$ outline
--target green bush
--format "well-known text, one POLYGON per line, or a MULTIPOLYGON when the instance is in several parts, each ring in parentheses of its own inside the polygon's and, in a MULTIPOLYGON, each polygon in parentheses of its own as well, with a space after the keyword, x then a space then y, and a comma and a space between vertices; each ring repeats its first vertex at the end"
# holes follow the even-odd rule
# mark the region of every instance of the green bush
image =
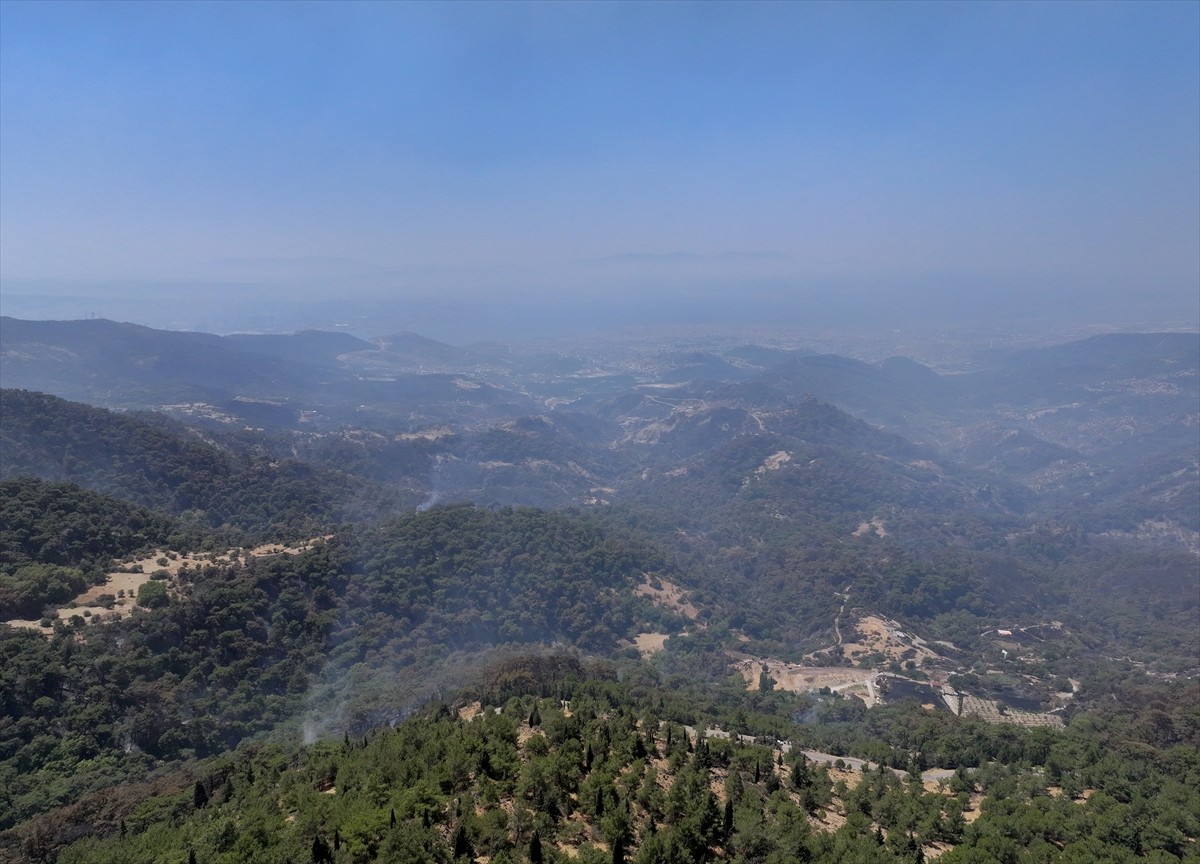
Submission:
POLYGON ((158 608, 166 606, 169 601, 166 587, 162 582, 150 581, 141 585, 138 589, 137 600, 138 605, 148 608, 158 608))

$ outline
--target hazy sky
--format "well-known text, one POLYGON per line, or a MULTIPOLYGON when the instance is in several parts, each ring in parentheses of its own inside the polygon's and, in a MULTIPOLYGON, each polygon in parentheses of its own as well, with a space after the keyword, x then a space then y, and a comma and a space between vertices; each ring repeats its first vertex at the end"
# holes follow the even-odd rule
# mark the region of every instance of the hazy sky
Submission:
POLYGON ((1199 3, 421 3, 83 3, 3 1, 0 10, 0 269, 3 279, 247 278, 305 262, 243 260, 324 257, 311 265, 332 274, 381 270, 400 292, 436 272, 464 291, 557 290, 675 278, 727 286, 758 279, 774 285, 901 285, 912 291, 1092 290, 1145 297, 1190 315, 1200 283, 1200 11, 1199 3))

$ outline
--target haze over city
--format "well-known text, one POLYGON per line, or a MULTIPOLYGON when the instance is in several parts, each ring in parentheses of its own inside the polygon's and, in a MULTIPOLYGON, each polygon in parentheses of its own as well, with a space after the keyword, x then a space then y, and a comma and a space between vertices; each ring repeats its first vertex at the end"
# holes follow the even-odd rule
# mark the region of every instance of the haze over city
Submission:
POLYGON ((9 3, 0 6, 0 276, 5 314, 28 318, 77 318, 93 314, 155 326, 232 331, 344 326, 365 334, 383 322, 449 339, 559 334, 646 324, 896 325, 989 321, 1194 328, 1200 315, 1200 6, 1194 3, 732 4, 9 3))

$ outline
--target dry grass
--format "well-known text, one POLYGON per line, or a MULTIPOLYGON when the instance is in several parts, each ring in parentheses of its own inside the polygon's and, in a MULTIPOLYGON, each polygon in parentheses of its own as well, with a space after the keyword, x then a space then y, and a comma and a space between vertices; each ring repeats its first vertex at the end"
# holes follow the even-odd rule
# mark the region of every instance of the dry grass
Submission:
MULTIPOLYGON (((57 609, 58 617, 65 620, 77 615, 92 623, 112 621, 131 616, 135 607, 138 589, 157 574, 166 574, 165 583, 170 594, 178 593, 180 576, 212 564, 225 565, 232 564, 238 556, 234 549, 221 554, 199 553, 192 555, 184 555, 168 550, 157 550, 146 557, 123 561, 115 571, 108 573, 104 584, 90 587, 67 604, 57 609), (108 593, 117 598, 111 609, 98 604, 99 598, 108 593)), ((267 544, 244 551, 246 556, 261 557, 283 554, 294 555, 310 549, 330 539, 334 535, 324 535, 294 546, 285 546, 281 544, 267 544)), ((52 634, 52 628, 42 626, 39 620, 14 619, 5 622, 8 626, 33 629, 48 636, 52 634)))
POLYGON ((654 633, 641 633, 634 637, 634 644, 642 657, 647 658, 663 650, 665 645, 665 641, 670 638, 670 634, 654 633))
POLYGON ((656 605, 681 615, 693 621, 698 618, 699 611, 688 599, 680 587, 666 580, 659 580, 659 587, 655 587, 648 576, 645 581, 634 589, 638 596, 646 597, 656 605))

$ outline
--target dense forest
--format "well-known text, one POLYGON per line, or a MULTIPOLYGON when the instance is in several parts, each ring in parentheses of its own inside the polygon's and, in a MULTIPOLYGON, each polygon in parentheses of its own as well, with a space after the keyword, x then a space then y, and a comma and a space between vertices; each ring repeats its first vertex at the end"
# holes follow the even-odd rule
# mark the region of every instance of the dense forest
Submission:
POLYGON ((180 516, 185 523, 219 531, 227 542, 307 536, 322 525, 356 519, 399 506, 398 495, 382 492, 367 481, 291 459, 274 459, 235 452, 207 441, 198 433, 158 415, 120 414, 28 391, 5 390, 0 401, 0 477, 29 476, 71 482, 153 509, 180 516))
MULTIPOLYGON (((650 550, 624 544, 571 517, 529 510, 489 511, 458 507, 407 515, 383 526, 334 537, 308 552, 209 565, 180 572, 163 608, 136 610, 131 618, 95 626, 78 617, 57 621, 49 638, 26 630, 0 628, 5 725, 0 726, 1 827, 117 778, 137 775, 155 761, 211 756, 310 708, 322 727, 361 729, 376 725, 425 692, 434 669, 455 654, 509 644, 554 642, 602 652, 615 650, 618 640, 670 618, 632 593, 633 584, 663 565, 650 550)), ((4 588, 29 590, 26 573, 50 565, 40 560, 16 571, 4 588)), ((61 598, 57 584, 45 584, 41 604, 61 598)), ((121 504, 110 501, 109 523, 125 514, 121 504)))
MULTIPOLYGON (((1007 431, 971 408, 970 382, 1034 403, 1045 395, 1026 379, 944 378, 905 360, 878 364, 766 350, 675 356, 648 389, 627 373, 577 377, 525 359, 524 409, 535 392, 570 406, 542 414, 507 414, 499 392, 447 374, 441 416, 493 418, 438 426, 363 404, 362 425, 293 424, 286 409, 251 400, 239 415, 111 411, 20 389, 0 391, 0 623, 0 726, 0 860, 56 862, 687 861, 989 862, 1198 860, 1200 590, 1196 583, 1194 459, 1178 432, 1189 423, 1174 395, 1129 438, 1105 429, 1096 442, 1072 443, 1067 423, 1007 431), (947 448, 930 443, 951 425, 972 440, 947 448), (846 413, 854 403, 886 430, 846 413)), ((1104 371, 1080 359, 1061 391, 1082 400, 1094 425, 1152 403, 1112 389, 1104 371)), ((303 356, 299 342, 247 340, 235 349, 265 356, 267 373, 303 356)), ((338 340, 308 334, 328 382, 345 373, 338 340)), ((497 382, 519 368, 473 358, 497 382)))
MULTIPOLYGON (((810 758, 797 746, 781 747, 775 737, 731 736, 713 724, 744 718, 785 729, 803 697, 774 695, 750 705, 745 693, 723 692, 723 717, 696 712, 696 684, 658 679, 651 670, 518 658, 492 668, 456 706, 435 702, 398 724, 300 750, 277 744, 253 744, 172 777, 173 790, 139 802, 83 801, 63 816, 88 820, 95 835, 63 850, 60 862, 363 862, 380 861, 643 862, 915 862, 936 856, 947 862, 1111 862, 1195 860, 1198 822, 1196 727, 1185 741, 1147 741, 1143 731, 1110 718, 1081 717, 1072 731, 1058 734, 973 723, 933 723, 917 708, 858 718, 835 698, 822 703, 820 729, 862 731, 840 743, 853 752, 871 739, 907 753, 911 764, 902 771, 854 760, 810 758), (930 779, 919 764, 939 751, 978 761, 930 779)), ((25 850, 34 855, 63 828, 41 821, 25 834, 25 850)))

